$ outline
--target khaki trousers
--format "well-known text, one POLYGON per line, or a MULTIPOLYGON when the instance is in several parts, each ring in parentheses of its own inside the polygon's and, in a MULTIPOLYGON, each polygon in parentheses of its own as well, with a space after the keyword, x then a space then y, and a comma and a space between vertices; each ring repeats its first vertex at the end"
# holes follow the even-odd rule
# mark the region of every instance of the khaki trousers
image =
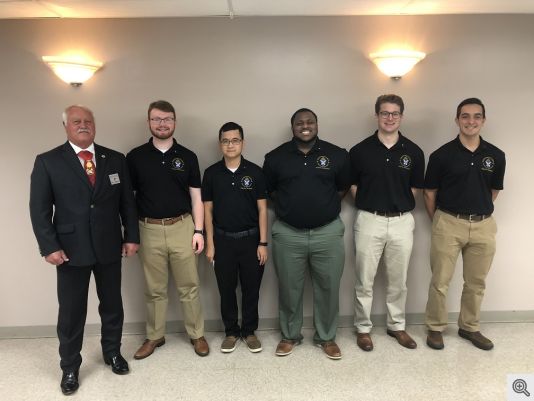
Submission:
POLYGON ((496 249, 495 237, 497 229, 493 216, 478 222, 472 222, 454 217, 437 209, 434 216, 432 226, 431 250, 430 254, 432 274, 427 305, 425 322, 429 330, 438 331, 443 331, 447 324, 448 317, 446 303, 447 291, 454 272, 457 259, 460 252, 462 251, 464 284, 461 299, 461 305, 458 326, 462 329, 472 332, 480 330, 480 311, 485 289, 485 280, 490 268, 496 249))
POLYGON ((204 322, 199 295, 199 280, 197 268, 197 257, 192 250, 192 239, 194 228, 193 218, 189 215, 175 224, 166 226, 140 222, 140 243, 139 254, 143 266, 146 283, 145 300, 147 308, 147 315, 146 330, 148 339, 155 340, 164 336, 166 328, 166 318, 168 299, 168 285, 169 269, 171 270, 178 293, 182 309, 185 328, 190 338, 196 339, 204 335, 204 322))
POLYGON ((398 217, 385 217, 361 210, 357 212, 354 227, 356 258, 355 313, 354 325, 359 333, 369 333, 373 326, 371 319, 371 311, 373 299, 373 286, 380 260, 382 259, 384 264, 387 283, 386 296, 387 318, 387 328, 394 331, 405 329, 405 308, 407 293, 406 279, 413 245, 414 219, 412 213, 406 213, 398 217))

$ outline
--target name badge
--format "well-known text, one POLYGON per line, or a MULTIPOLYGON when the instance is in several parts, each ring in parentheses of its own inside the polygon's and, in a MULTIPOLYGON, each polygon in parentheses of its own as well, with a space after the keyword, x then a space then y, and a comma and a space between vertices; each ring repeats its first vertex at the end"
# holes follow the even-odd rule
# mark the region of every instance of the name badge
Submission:
POLYGON ((118 173, 114 173, 109 175, 110 183, 112 185, 120 184, 120 179, 118 173))

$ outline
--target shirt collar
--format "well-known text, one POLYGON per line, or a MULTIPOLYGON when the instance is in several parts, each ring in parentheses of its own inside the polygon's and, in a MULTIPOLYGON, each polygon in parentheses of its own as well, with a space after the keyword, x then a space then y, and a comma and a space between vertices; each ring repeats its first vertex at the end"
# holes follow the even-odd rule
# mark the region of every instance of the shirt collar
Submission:
MULTIPOLYGON (((290 140, 291 151, 300 154, 304 154, 299 149, 297 145, 297 143, 294 137, 293 137, 291 141, 290 140)), ((309 154, 321 149, 321 141, 317 135, 317 139, 314 145, 310 150, 308 153, 309 154)))
POLYGON ((459 134, 458 134, 454 141, 461 150, 464 150, 471 153, 477 153, 487 148, 487 142, 484 140, 483 140, 482 136, 478 137, 480 138, 480 142, 478 147, 477 148, 474 152, 472 152, 464 146, 461 142, 459 138, 459 134))
POLYGON ((94 143, 91 143, 91 145, 85 149, 83 149, 79 147, 70 141, 69 142, 69 143, 73 149, 77 156, 79 152, 85 150, 90 151, 93 155, 93 159, 95 154, 94 143))
MULTIPOLYGON (((398 131, 398 133, 399 137, 397 142, 390 148, 389 147, 390 150, 395 148, 398 146, 404 147, 405 139, 403 135, 402 135, 400 131, 398 131)), ((378 130, 375 130, 375 131, 372 137, 373 137, 373 141, 375 142, 375 144, 388 148, 379 140, 378 135, 378 130)))
POLYGON ((160 153, 166 153, 178 146, 178 144, 175 138, 173 138, 173 145, 168 149, 164 152, 163 152, 159 149, 153 144, 153 137, 149 138, 148 144, 152 150, 154 150, 160 153))

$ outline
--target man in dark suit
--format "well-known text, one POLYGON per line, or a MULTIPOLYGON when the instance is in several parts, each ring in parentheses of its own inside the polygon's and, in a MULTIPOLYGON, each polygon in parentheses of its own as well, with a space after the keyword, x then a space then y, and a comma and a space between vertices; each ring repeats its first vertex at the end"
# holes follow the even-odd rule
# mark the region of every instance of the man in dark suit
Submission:
POLYGON ((63 122, 68 140, 65 144, 37 156, 31 177, 30 212, 33 229, 42 255, 48 263, 57 266, 57 293, 59 305, 57 329, 62 371, 61 390, 66 395, 74 393, 79 387, 78 374, 82 359, 80 354, 87 309, 87 296, 91 273, 94 273, 102 325, 101 342, 104 360, 117 375, 129 373, 128 365, 120 353, 123 319, 123 311, 121 293, 121 257, 135 254, 138 248, 139 236, 136 208, 125 158, 122 154, 107 148, 94 144, 95 130, 94 117, 91 110, 82 106, 69 106, 63 114, 63 122))

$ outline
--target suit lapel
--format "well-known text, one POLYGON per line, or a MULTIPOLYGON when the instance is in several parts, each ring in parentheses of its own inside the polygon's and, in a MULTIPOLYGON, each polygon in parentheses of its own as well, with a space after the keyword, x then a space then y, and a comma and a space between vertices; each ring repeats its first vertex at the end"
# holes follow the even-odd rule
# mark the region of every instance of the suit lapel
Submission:
POLYGON ((92 187, 82 166, 80 160, 74 151, 74 150, 68 141, 63 145, 63 156, 65 160, 71 169, 75 172, 78 177, 88 188, 92 190, 92 187))
POLYGON ((95 150, 96 170, 96 174, 95 193, 97 193, 104 184, 104 180, 106 179, 106 167, 108 156, 107 152, 100 146, 95 144, 95 150))

